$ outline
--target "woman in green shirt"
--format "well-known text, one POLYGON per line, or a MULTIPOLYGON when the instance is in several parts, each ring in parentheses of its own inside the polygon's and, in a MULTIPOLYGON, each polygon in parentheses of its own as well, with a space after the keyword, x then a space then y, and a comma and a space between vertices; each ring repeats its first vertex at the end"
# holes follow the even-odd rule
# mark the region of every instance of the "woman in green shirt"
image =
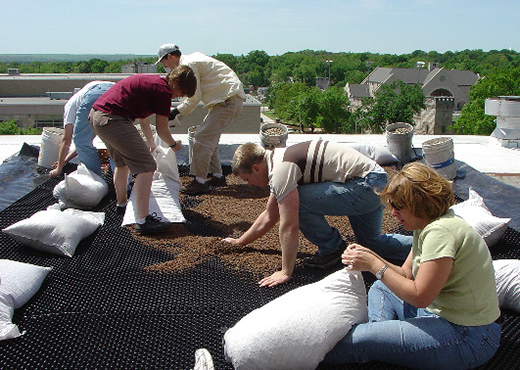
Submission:
POLYGON ((392 208, 392 215, 398 219, 406 230, 413 231, 413 248, 402 266, 391 264, 367 248, 356 244, 350 245, 342 256, 342 261, 348 269, 372 272, 378 279, 368 293, 369 322, 355 326, 326 356, 325 362, 334 363, 364 362, 375 360, 389 362, 413 368, 452 369, 477 367, 488 361, 497 350, 500 340, 500 326, 494 321, 500 316, 491 257, 484 241, 469 224, 455 215, 450 208, 455 200, 450 183, 430 167, 421 163, 409 163, 387 185, 380 195, 382 201, 392 208))

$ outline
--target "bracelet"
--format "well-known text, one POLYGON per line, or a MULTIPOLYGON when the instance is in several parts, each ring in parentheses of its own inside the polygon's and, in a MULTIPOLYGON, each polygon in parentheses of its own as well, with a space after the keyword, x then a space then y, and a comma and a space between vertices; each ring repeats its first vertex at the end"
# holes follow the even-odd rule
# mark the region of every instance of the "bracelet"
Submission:
POLYGON ((168 147, 172 148, 172 149, 176 147, 177 143, 175 140, 174 144, 173 144, 168 147))
POLYGON ((381 280, 383 277, 385 272, 388 268, 389 266, 385 264, 375 275, 375 277, 379 280, 381 280))

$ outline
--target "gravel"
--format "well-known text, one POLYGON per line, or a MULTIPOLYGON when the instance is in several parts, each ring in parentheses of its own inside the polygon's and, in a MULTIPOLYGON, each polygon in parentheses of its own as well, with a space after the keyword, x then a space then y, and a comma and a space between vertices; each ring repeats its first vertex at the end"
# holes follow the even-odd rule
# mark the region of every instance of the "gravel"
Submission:
MULTIPOLYGON (((261 188, 248 185, 237 177, 231 174, 226 177, 228 186, 218 187, 208 194, 197 196, 180 195, 181 204, 190 205, 183 208, 183 213, 188 222, 184 224, 174 224, 163 233, 152 235, 139 235, 129 228, 133 236, 145 244, 171 254, 172 260, 146 267, 148 271, 170 272, 188 269, 214 256, 218 256, 222 262, 232 269, 243 270, 263 276, 268 275, 281 268, 281 253, 277 225, 265 235, 247 246, 234 246, 221 240, 224 236, 237 238, 249 228, 257 217, 265 208, 269 194, 268 188, 261 188)), ((347 243, 356 241, 347 216, 326 216, 330 224, 339 229, 347 243)), ((317 251, 317 247, 309 242, 300 234, 297 264, 301 263, 303 258, 312 255, 317 251)), ((387 232, 398 227, 398 222, 392 218, 387 210, 384 211, 383 232, 387 232)), ((191 177, 180 177, 183 185, 191 181, 191 177)))

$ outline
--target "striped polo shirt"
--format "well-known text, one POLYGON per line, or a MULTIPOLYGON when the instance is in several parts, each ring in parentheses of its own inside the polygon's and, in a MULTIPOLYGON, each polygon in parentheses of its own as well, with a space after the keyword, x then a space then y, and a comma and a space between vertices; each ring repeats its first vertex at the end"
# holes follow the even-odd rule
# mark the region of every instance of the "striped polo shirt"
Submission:
POLYGON ((277 148, 267 152, 266 156, 269 173, 269 182, 271 194, 276 198, 279 203, 282 199, 299 185, 329 181, 342 183, 354 177, 365 177, 370 171, 376 167, 376 162, 348 146, 323 140, 317 140, 295 144, 287 148, 277 148))

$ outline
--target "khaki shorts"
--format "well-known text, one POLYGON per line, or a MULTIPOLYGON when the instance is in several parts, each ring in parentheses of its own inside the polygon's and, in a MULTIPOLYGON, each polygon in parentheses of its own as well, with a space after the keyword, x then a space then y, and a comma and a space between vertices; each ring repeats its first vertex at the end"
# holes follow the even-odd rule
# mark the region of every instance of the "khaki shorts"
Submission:
POLYGON ((155 160, 151 154, 148 147, 131 120, 92 109, 89 117, 92 129, 102 140, 105 144, 111 157, 114 162, 116 167, 128 166, 132 174, 136 174, 155 171, 157 167, 155 160))

